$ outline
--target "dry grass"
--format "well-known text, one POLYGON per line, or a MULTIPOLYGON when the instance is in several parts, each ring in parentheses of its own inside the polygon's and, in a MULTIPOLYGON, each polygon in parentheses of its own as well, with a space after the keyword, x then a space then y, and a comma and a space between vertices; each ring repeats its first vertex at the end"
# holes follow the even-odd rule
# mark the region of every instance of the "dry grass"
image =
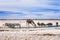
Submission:
POLYGON ((0 28, 0 40, 60 40, 60 29, 56 29, 50 28, 52 29, 46 28, 29 28, 17 29, 5 28, 0 28))

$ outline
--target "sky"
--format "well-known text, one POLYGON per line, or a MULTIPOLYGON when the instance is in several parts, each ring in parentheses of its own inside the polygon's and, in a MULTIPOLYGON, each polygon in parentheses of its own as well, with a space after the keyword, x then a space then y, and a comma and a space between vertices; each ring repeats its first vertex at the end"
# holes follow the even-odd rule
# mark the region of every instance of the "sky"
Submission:
POLYGON ((60 0, 0 0, 0 19, 60 19, 60 0))

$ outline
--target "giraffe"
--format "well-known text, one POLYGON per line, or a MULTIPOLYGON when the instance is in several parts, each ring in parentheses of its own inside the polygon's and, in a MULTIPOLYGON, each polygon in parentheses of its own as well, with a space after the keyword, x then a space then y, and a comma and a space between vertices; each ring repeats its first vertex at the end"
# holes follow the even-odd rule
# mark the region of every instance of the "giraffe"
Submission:
POLYGON ((30 25, 28 24, 34 25, 35 28, 36 26, 36 25, 32 19, 27 19, 27 21, 26 21, 28 26, 30 25))

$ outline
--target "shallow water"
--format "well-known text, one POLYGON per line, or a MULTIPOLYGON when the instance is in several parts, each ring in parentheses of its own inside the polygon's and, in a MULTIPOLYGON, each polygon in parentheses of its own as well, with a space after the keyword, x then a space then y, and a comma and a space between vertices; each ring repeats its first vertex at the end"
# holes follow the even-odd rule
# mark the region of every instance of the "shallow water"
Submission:
POLYGON ((42 26, 40 27, 36 27, 39 28, 60 28, 60 26, 42 26))

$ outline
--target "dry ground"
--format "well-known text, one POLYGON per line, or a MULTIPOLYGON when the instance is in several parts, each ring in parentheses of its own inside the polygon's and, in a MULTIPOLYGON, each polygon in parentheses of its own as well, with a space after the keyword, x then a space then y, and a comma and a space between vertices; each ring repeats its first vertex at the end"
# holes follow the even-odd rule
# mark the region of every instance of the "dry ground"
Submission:
POLYGON ((13 28, 15 29, 11 28, 0 28, 0 40, 60 40, 60 28, 23 28, 19 29, 13 28))

